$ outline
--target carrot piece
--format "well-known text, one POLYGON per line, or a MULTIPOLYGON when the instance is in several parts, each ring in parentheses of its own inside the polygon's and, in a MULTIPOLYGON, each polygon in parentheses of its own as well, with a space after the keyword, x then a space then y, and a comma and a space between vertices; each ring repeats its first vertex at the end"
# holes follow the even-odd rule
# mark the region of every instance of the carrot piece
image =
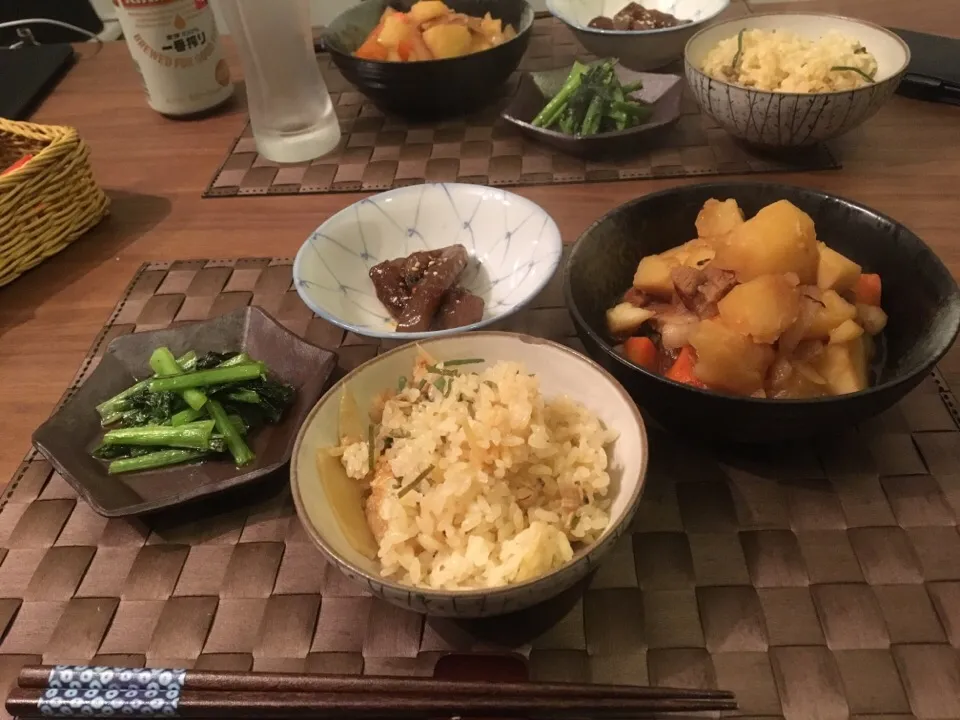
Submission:
POLYGON ((635 364, 651 372, 656 372, 658 366, 657 357, 657 349, 653 342, 647 337, 643 336, 629 337, 625 342, 624 347, 624 353, 626 358, 635 364))
POLYGON ((424 42, 421 32, 416 28, 412 28, 408 41, 410 44, 409 60, 424 61, 433 59, 432 53, 424 42))
POLYGON ((357 49, 354 53, 354 56, 362 59, 373 60, 387 60, 387 49, 379 43, 379 36, 383 28, 387 13, 384 13, 381 20, 378 24, 369 34, 361 45, 357 49))
POLYGON ((862 273, 859 277, 854 287, 854 294, 857 303, 877 306, 881 305, 882 286, 881 277, 877 274, 862 273))
POLYGON ((694 372, 694 367, 696 363, 696 353, 692 346, 686 344, 681 350, 677 358, 666 374, 667 378, 677 382, 700 388, 706 388, 705 384, 697 378, 694 372))
POLYGON ((359 48, 354 53, 355 57, 366 60, 383 61, 388 59, 388 50, 382 46, 377 42, 366 43, 359 48))

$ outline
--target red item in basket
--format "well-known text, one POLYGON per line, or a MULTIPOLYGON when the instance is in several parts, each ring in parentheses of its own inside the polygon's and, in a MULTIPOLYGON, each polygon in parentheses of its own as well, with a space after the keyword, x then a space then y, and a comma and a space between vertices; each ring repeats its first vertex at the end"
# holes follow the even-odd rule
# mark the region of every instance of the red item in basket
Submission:
POLYGON ((27 163, 33 158, 33 154, 29 154, 22 157, 4 170, 0 172, 0 176, 13 172, 22 167, 27 163))

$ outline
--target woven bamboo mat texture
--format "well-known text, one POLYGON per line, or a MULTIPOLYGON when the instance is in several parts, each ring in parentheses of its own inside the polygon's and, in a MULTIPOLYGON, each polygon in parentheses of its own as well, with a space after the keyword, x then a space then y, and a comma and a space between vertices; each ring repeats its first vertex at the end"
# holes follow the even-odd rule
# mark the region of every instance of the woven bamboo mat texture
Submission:
MULTIPOLYGON (((810 148, 788 159, 762 156, 739 145, 713 121, 702 114, 686 86, 679 122, 635 156, 613 161, 585 162, 525 138, 498 117, 516 86, 516 76, 507 85, 502 96, 476 115, 432 124, 412 124, 398 118, 386 117, 341 76, 328 55, 317 56, 341 122, 343 137, 336 151, 310 163, 280 165, 258 156, 249 124, 234 144, 203 195, 207 197, 246 195, 378 191, 425 182, 468 182, 497 186, 542 185, 664 177, 677 177, 832 169, 841 165, 826 146, 810 148)), ((532 71, 569 67, 575 58, 588 57, 565 25, 552 17, 536 19, 529 49, 519 70, 532 71)), ((671 71, 683 75, 682 67, 671 71)))
MULTIPOLYGON (((532 678, 729 688, 736 692, 745 718, 901 720, 960 718, 960 436, 948 387, 960 374, 943 369, 887 414, 841 435, 748 454, 712 453, 651 427, 652 460, 643 504, 632 529, 584 589, 521 617, 468 624, 428 620, 374 599, 326 564, 298 524, 283 475, 263 487, 143 520, 107 519, 94 514, 40 456, 30 453, 0 501, 0 692, 27 661, 384 674, 429 674, 443 653, 514 650, 527 658, 532 678)), ((263 307, 293 331, 339 352, 342 372, 376 355, 381 346, 335 328, 306 309, 292 290, 290 260, 257 259, 150 264, 141 269, 98 338, 72 387, 83 381, 112 337, 208 318, 251 303, 263 307)), ((561 297, 559 279, 505 327, 555 338, 578 346, 561 297)), ((960 368, 960 353, 941 366, 960 368)))

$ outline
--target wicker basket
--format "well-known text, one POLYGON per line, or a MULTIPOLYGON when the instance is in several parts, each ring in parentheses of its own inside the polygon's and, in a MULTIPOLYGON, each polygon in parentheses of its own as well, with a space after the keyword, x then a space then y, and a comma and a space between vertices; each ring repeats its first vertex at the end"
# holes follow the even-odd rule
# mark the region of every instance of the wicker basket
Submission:
POLYGON ((12 121, 0 118, 0 173, 25 155, 33 155, 32 159, 20 168, 0 177, 0 286, 6 285, 24 272, 60 251, 98 223, 107 213, 109 200, 94 181, 88 158, 90 151, 73 128, 12 121))

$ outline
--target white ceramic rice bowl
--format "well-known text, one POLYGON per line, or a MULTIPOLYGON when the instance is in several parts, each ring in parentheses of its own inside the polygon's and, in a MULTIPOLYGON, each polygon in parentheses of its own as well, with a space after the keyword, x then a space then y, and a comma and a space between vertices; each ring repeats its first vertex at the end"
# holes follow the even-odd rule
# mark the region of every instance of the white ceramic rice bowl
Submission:
POLYGON ((298 251, 293 268, 294 287, 310 310, 340 327, 360 335, 384 339, 411 340, 455 334, 485 326, 507 317, 531 301, 544 287, 557 270, 562 252, 562 239, 554 219, 535 203, 502 189, 459 183, 432 183, 398 188, 361 200, 339 212, 317 228, 298 251), (404 257, 415 251, 438 249, 458 243, 464 244, 471 258, 458 283, 486 301, 482 320, 472 325, 445 330, 416 333, 398 333, 385 307, 378 300, 368 273, 371 267, 384 260, 404 257))
POLYGON ((649 454, 645 426, 635 404, 613 377, 591 360, 569 348, 550 341, 514 333, 480 332, 407 344, 372 359, 346 376, 322 397, 307 418, 298 435, 291 463, 291 487, 296 511, 309 537, 334 565, 374 595, 406 609, 435 616, 473 618, 507 614, 543 602, 569 589, 595 568, 629 526, 641 499, 649 454), (363 556, 349 544, 331 510, 314 461, 318 449, 337 444, 339 399, 348 386, 362 409, 367 407, 378 392, 395 387, 399 376, 409 374, 419 346, 438 359, 483 357, 486 364, 470 366, 477 369, 502 361, 519 361, 540 378, 543 395, 550 397, 566 394, 596 413, 606 426, 616 428, 621 433, 609 452, 612 502, 610 525, 596 543, 578 551, 571 562, 547 575, 519 584, 489 590, 431 591, 404 585, 380 577, 378 563, 363 556))
POLYGON ((688 24, 667 28, 644 31, 629 31, 607 30, 588 27, 589 21, 598 16, 612 17, 628 4, 631 0, 547 0, 547 7, 550 13, 568 25, 577 39, 587 51, 601 58, 617 58, 624 67, 638 72, 659 69, 682 57, 685 44, 696 32, 726 9, 730 0, 642 0, 641 4, 646 8, 669 13, 680 19, 692 20, 688 24))
POLYGON ((685 73, 694 96, 702 110, 730 134, 750 144, 771 148, 803 147, 825 141, 847 133, 874 115, 890 98, 897 88, 910 61, 910 52, 905 42, 892 32, 872 23, 838 16, 799 12, 759 14, 719 23, 702 30, 692 37, 685 48, 685 73), (786 30, 814 40, 833 30, 860 41, 877 59, 878 71, 874 83, 854 90, 825 93, 784 93, 750 89, 712 78, 700 70, 706 55, 721 41, 737 35, 743 29, 786 30))

